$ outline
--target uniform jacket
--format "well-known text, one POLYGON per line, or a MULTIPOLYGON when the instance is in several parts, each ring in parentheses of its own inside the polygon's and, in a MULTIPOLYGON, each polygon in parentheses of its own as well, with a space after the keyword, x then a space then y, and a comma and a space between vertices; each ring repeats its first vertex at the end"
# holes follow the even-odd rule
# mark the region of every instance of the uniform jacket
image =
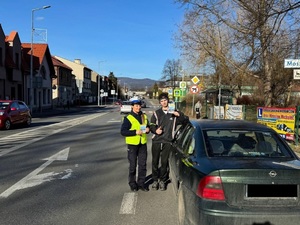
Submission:
POLYGON ((131 113, 123 118, 123 122, 121 128, 121 135, 126 137, 125 140, 127 144, 137 145, 139 144, 143 144, 147 143, 147 137, 146 133, 142 134, 143 135, 136 135, 136 130, 140 130, 140 125, 144 124, 147 127, 149 127, 149 122, 147 117, 145 113, 139 112, 141 113, 137 114, 132 111, 131 112, 131 113))

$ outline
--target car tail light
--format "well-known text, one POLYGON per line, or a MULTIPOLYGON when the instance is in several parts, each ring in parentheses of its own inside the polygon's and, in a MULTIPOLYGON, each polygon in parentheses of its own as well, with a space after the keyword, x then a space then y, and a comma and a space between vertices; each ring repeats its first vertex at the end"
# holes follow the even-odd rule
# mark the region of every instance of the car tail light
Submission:
POLYGON ((204 199, 217 200, 221 201, 225 200, 225 198, 222 183, 221 178, 218 176, 206 176, 199 182, 197 191, 197 195, 202 198, 204 199))

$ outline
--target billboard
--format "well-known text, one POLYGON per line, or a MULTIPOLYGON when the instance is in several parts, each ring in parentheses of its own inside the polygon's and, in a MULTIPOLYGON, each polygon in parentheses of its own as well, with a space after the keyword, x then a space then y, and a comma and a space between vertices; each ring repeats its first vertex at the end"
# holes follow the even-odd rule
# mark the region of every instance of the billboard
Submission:
POLYGON ((257 107, 257 122, 268 126, 275 130, 278 133, 284 138, 287 140, 294 140, 295 117, 296 113, 296 108, 282 108, 262 107, 257 107))

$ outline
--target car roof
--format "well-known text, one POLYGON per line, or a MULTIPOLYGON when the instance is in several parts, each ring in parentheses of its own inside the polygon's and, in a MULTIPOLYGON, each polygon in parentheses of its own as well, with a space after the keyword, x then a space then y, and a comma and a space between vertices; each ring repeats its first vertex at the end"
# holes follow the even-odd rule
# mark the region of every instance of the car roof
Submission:
POLYGON ((203 119, 201 120, 191 120, 192 125, 199 128, 207 130, 208 129, 237 129, 242 130, 240 129, 253 130, 270 131, 274 130, 264 125, 254 122, 242 120, 229 120, 221 119, 223 120, 213 119, 203 119))
POLYGON ((123 101, 122 104, 125 105, 131 105, 131 101, 123 101))

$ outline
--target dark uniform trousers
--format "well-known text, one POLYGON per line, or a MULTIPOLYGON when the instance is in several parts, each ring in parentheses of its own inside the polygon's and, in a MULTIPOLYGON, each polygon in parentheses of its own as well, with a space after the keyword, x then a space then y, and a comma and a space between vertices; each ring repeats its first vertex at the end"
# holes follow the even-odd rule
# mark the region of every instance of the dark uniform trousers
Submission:
POLYGON ((152 146, 152 158, 153 156, 152 163, 152 175, 153 181, 158 181, 159 175, 161 181, 166 182, 169 178, 169 156, 171 149, 171 144, 169 143, 153 143, 152 146), (159 158, 161 166, 160 171, 159 170, 158 165, 159 167, 159 158))
POLYGON ((133 185, 136 184, 136 170, 138 164, 138 178, 137 183, 139 186, 143 186, 146 178, 146 174, 147 170, 146 166, 147 158, 147 144, 140 144, 138 145, 128 145, 128 150, 129 170, 129 176, 128 181, 129 179, 129 185, 133 185))

